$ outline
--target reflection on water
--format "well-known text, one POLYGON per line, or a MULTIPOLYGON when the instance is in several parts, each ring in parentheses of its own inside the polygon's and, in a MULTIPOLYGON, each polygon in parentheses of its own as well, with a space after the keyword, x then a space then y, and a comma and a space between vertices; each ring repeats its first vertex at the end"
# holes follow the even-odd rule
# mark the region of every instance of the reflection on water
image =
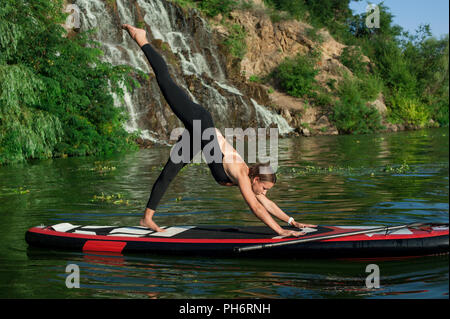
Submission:
MULTIPOLYGON (((150 190, 169 154, 168 147, 155 147, 134 153, 105 158, 72 158, 37 161, 0 168, 0 240, 5 244, 0 247, 0 297, 12 298, 111 298, 343 298, 448 298, 448 256, 390 260, 271 260, 215 259, 157 256, 131 256, 54 252, 27 248, 23 235, 30 226, 63 222, 97 225, 136 225, 147 202, 150 190), (375 262, 381 270, 381 289, 373 290, 365 288, 365 266, 375 262), (65 267, 71 263, 79 264, 81 272, 81 289, 66 289, 65 284, 65 267), (120 195, 120 201, 97 199, 103 195, 120 195)), ((277 184, 268 194, 282 209, 299 221, 315 224, 334 225, 372 225, 401 224, 416 221, 448 222, 448 128, 391 134, 283 139, 279 141, 279 167, 277 184)), ((243 200, 238 188, 217 186, 205 165, 192 165, 183 170, 171 184, 156 213, 156 220, 161 225, 221 224, 237 225, 260 225, 260 221, 251 213, 243 200)))
POLYGON ((158 298, 246 298, 330 298, 336 296, 343 298, 389 298, 394 296, 404 298, 444 298, 447 292, 441 284, 443 280, 448 280, 448 256, 438 256, 406 258, 360 259, 334 260, 332 267, 323 260, 284 260, 275 262, 270 259, 255 260, 247 259, 210 259, 187 257, 137 256, 127 256, 107 254, 46 252, 28 249, 28 261, 39 261, 45 256, 46 260, 55 260, 57 264, 40 277, 41 285, 46 286, 50 284, 63 287, 66 277, 65 268, 67 264, 76 264, 80 267, 81 277, 80 281, 81 289, 64 290, 64 295, 72 298, 87 295, 99 298, 107 297, 158 298), (380 289, 370 289, 365 286, 366 273, 364 268, 371 263, 375 263, 379 266, 381 275, 380 289))

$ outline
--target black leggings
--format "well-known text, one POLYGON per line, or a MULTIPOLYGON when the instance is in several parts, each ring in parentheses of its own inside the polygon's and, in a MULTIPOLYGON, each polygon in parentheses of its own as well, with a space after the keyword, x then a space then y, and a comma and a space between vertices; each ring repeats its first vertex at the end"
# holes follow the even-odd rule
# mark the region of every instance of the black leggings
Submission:
MULTIPOLYGON (((207 128, 214 128, 214 123, 211 114, 204 108, 200 105, 193 102, 189 97, 170 77, 166 63, 160 54, 154 50, 150 44, 145 44, 142 49, 150 63, 155 73, 158 84, 166 100, 174 113, 183 123, 190 136, 190 152, 188 157, 184 160, 177 163, 172 161, 172 156, 170 156, 164 168, 153 186, 149 200, 146 207, 155 210, 158 204, 170 183, 182 168, 187 165, 200 150, 194 150, 194 145, 193 140, 194 136, 194 127, 197 127, 193 120, 198 120, 200 132, 195 132, 202 134, 207 128)), ((203 153, 213 176, 218 183, 232 183, 225 172, 222 163, 223 154, 219 154, 220 161, 214 161, 214 150, 220 150, 215 129, 212 129, 210 136, 205 136, 205 140, 201 137, 201 150, 203 151, 204 147, 209 144, 208 148, 212 147, 213 152, 205 152, 203 153)), ((183 138, 176 143, 186 142, 183 138)))

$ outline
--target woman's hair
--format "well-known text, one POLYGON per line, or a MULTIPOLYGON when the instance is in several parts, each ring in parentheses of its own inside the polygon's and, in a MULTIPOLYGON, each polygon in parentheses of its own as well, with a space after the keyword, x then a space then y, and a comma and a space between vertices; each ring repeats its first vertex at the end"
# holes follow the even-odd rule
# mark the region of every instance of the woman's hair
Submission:
POLYGON ((251 165, 249 168, 249 173, 248 175, 251 181, 254 177, 259 177, 262 182, 270 182, 275 184, 276 182, 276 175, 269 163, 258 163, 251 165))

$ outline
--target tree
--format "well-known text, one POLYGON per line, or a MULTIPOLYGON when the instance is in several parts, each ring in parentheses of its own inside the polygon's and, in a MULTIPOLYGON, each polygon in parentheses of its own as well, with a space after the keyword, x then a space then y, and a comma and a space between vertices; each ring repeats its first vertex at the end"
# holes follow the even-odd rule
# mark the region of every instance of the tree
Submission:
POLYGON ((121 109, 115 107, 111 93, 123 94, 118 84, 125 83, 130 86, 133 82, 129 76, 131 68, 120 66, 114 67, 99 60, 102 53, 99 49, 87 45, 95 46, 95 42, 89 41, 88 34, 82 34, 72 40, 64 36, 66 32, 61 25, 65 20, 67 15, 63 13, 63 0, 1 0, 0 5, 0 164, 15 162, 31 158, 46 158, 51 156, 96 154, 128 149, 132 143, 122 126, 125 118, 121 109))

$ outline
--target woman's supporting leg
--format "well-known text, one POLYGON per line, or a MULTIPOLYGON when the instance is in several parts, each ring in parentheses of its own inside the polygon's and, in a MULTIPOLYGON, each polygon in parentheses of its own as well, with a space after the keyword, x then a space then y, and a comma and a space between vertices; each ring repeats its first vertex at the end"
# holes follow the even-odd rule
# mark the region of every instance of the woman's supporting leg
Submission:
MULTIPOLYGON (((194 121, 198 119, 200 124, 199 131, 201 135, 206 128, 214 128, 214 124, 210 113, 201 106, 193 102, 182 88, 175 83, 170 76, 167 65, 162 56, 152 48, 145 36, 145 31, 127 25, 124 26, 142 49, 155 73, 157 81, 163 95, 174 113, 183 123, 190 134, 190 157, 189 161, 184 160, 178 163, 174 162, 172 158, 169 159, 160 175, 154 184, 152 190, 144 217, 141 221, 141 226, 146 226, 158 231, 162 230, 151 220, 158 204, 170 183, 182 168, 188 164, 198 150, 193 150, 194 128, 194 121)), ((227 178, 221 163, 216 162, 217 157, 221 162, 222 156, 215 131, 205 141, 200 134, 201 151, 210 142, 215 143, 214 152, 218 151, 221 154, 205 154, 209 166, 214 177, 218 182, 227 178)))
POLYGON ((170 157, 167 162, 159 176, 155 182, 152 188, 150 197, 147 204, 147 208, 155 210, 159 203, 162 197, 166 191, 169 185, 178 173, 186 164, 182 162, 178 163, 174 163, 170 157))
MULTIPOLYGON (((183 167, 190 161, 184 161, 174 162, 172 155, 174 151, 172 151, 170 156, 162 171, 157 179, 153 185, 151 192, 150 197, 147 204, 143 219, 141 219, 140 225, 150 228, 156 231, 163 231, 153 220, 153 216, 158 205, 165 192, 172 181, 183 167)), ((172 150, 177 149, 177 145, 176 144, 172 150)), ((179 140, 177 144, 184 142, 179 140)))
POLYGON ((186 148, 191 141, 185 131, 176 144, 172 148, 169 158, 159 176, 155 182, 152 188, 150 197, 147 206, 148 209, 155 210, 159 203, 162 197, 166 191, 169 185, 183 167, 187 165, 192 159, 195 154, 191 154, 192 149, 189 154, 185 153, 186 148), (185 152, 182 154, 180 153, 185 152))

